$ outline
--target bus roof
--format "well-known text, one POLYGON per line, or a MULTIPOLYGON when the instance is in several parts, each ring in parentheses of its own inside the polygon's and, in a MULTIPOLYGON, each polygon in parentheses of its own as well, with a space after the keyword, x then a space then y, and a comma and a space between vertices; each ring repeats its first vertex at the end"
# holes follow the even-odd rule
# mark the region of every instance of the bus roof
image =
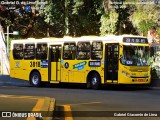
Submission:
POLYGON ((11 44, 18 43, 44 43, 48 42, 46 43, 63 42, 72 42, 87 41, 103 41, 105 43, 123 43, 123 38, 127 37, 134 38, 147 38, 142 36, 128 35, 123 35, 119 36, 113 35, 107 35, 105 36, 90 36, 74 37, 66 36, 62 38, 53 38, 55 37, 47 38, 38 39, 32 38, 24 39, 16 40, 12 40, 11 44))

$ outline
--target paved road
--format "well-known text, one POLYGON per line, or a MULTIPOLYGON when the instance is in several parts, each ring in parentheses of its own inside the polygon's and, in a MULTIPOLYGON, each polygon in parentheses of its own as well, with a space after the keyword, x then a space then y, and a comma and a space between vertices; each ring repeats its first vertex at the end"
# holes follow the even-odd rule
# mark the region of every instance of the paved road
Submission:
MULTIPOLYGON (((83 86, 75 85, 63 85, 63 87, 59 85, 52 85, 47 87, 35 88, 29 86, 29 85, 25 83, 23 84, 1 84, 0 87, 0 94, 31 96, 51 97, 56 99, 56 110, 58 111, 57 117, 56 115, 55 119, 59 120, 60 119, 67 119, 67 115, 69 120, 75 119, 73 120, 88 120, 93 119, 93 117, 98 120, 101 119, 120 119, 124 120, 124 117, 111 117, 109 116, 113 116, 114 113, 116 114, 120 113, 124 111, 124 115, 126 112, 135 111, 143 112, 144 111, 151 112, 151 113, 160 115, 158 111, 160 111, 160 106, 159 102, 160 98, 160 89, 158 88, 147 89, 133 88, 124 87, 122 88, 115 88, 117 87, 111 88, 106 88, 104 87, 100 90, 93 90, 87 89, 83 86), (111 113, 106 111, 114 111, 116 112, 111 113), (58 116, 59 113, 64 114, 61 116, 58 116), (79 112, 81 111, 86 111, 84 112, 79 112), (64 111, 68 111, 69 112, 64 112, 64 111), (61 117, 64 116, 66 118, 61 117), (156 113, 153 112, 156 111, 156 113)), ((141 120, 142 119, 146 120, 146 119, 150 120, 151 119, 160 119, 156 117, 125 117, 125 119, 133 120, 137 119, 141 120)))
MULTIPOLYGON (((0 79, 0 94, 11 95, 36 96, 55 98, 56 100, 56 109, 57 111, 55 119, 59 120, 68 118, 70 120, 74 119, 77 120, 84 120, 93 119, 93 117, 98 120, 101 119, 120 119, 124 120, 124 117, 111 117, 115 112, 115 115, 122 112, 124 115, 131 111, 136 111, 141 112, 146 111, 151 113, 160 115, 159 110, 160 112, 160 106, 159 102, 160 98, 160 88, 153 88, 147 89, 141 88, 137 88, 131 87, 133 88, 125 87, 120 88, 114 87, 115 88, 110 87, 106 88, 107 87, 104 87, 100 90, 93 90, 87 89, 83 86, 79 85, 67 85, 67 84, 62 86, 60 85, 51 85, 47 87, 35 88, 31 87, 28 83, 28 82, 16 80, 17 79, 7 79, 5 83, 3 83, 3 79, 0 79), (111 111, 116 111, 114 112, 109 112, 111 111), (156 111, 156 113, 153 112, 156 111)), ((147 120, 154 119, 160 119, 156 117, 135 117, 125 117, 125 119, 133 120, 136 119, 149 119, 147 120)))
POLYGON ((52 120, 53 113, 55 106, 55 99, 53 98, 48 97, 44 96, 33 96, 35 95, 29 96, 16 94, 12 94, 12 92, 8 92, 7 94, 1 94, 6 90, 1 89, 1 87, 4 88, 11 89, 11 91, 13 87, 30 87, 29 83, 25 81, 23 81, 16 79, 12 79, 8 77, 10 76, 0 76, 0 114, 0 120, 34 120, 38 119, 48 120, 52 120), (47 119, 46 118, 47 116, 47 119))

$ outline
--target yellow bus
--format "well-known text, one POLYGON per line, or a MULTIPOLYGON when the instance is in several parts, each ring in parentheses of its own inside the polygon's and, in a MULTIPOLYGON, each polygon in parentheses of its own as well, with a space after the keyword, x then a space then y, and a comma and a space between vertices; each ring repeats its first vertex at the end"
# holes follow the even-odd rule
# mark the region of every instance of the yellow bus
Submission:
POLYGON ((30 82, 32 86, 40 86, 42 82, 57 83, 85 83, 88 88, 99 89, 101 85, 114 84, 150 85, 150 75, 149 46, 147 38, 139 36, 127 35, 117 36, 109 35, 104 37, 92 36, 87 36, 74 38, 70 37, 58 38, 46 38, 38 40, 37 39, 23 40, 14 40, 11 42, 10 61, 10 77, 26 80, 30 82))

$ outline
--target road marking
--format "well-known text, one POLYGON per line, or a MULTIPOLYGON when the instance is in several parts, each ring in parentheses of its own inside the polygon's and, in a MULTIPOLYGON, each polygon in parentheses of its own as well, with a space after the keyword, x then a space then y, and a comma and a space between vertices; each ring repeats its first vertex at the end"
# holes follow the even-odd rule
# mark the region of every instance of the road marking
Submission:
POLYGON ((10 95, 6 95, 0 94, 0 97, 7 98, 23 98, 34 99, 38 99, 40 97, 27 96, 18 96, 10 95))
MULTIPOLYGON (((103 102, 85 102, 87 103, 83 103, 71 104, 66 104, 69 105, 82 105, 85 104, 83 105, 88 104, 99 104, 103 102)), ((64 105, 63 104, 63 106, 64 106, 64 105)))
MULTIPOLYGON (((40 98, 39 97, 38 101, 32 110, 33 111, 31 112, 40 111, 44 103, 44 99, 40 98)), ((36 118, 34 117, 28 117, 27 120, 36 120, 36 118)))
POLYGON ((40 111, 44 103, 44 99, 40 98, 39 97, 38 101, 35 106, 32 110, 33 112, 36 111, 40 111))
POLYGON ((71 107, 69 106, 73 105, 77 105, 90 104, 98 104, 103 102, 89 102, 87 103, 88 102, 84 103, 73 104, 61 105, 65 108, 64 109, 65 120, 73 120, 72 112, 71 111, 71 107))
POLYGON ((71 109, 70 105, 62 105, 64 106, 64 110, 65 120, 73 120, 71 109))
MULTIPOLYGON (((50 112, 46 115, 49 115, 54 109, 54 105, 55 99, 52 98, 51 100, 49 97, 40 97, 26 96, 10 95, 0 94, 0 98, 12 98, 23 99, 21 98, 26 99, 34 99, 38 100, 36 104, 33 108, 31 112, 35 113, 37 110, 37 113, 41 111, 42 110, 47 112, 49 109, 50 112), (49 103, 49 107, 47 103, 50 102, 49 103), (45 102, 46 101, 47 101, 49 102, 45 102), (47 107, 46 105, 47 104, 47 107)), ((33 117, 29 117, 25 120, 35 120, 38 118, 33 117)), ((49 118, 48 119, 52 117, 47 117, 46 116, 45 120, 47 120, 47 118, 49 118)), ((68 119, 71 120, 73 119, 68 119)))

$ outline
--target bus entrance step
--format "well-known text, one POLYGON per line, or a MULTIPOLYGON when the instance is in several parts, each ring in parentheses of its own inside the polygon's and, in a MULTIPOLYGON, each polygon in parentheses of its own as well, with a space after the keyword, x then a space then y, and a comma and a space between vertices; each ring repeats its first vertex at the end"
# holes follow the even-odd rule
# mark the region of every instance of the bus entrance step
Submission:
POLYGON ((59 84, 61 82, 57 81, 50 81, 50 83, 55 83, 59 84))

